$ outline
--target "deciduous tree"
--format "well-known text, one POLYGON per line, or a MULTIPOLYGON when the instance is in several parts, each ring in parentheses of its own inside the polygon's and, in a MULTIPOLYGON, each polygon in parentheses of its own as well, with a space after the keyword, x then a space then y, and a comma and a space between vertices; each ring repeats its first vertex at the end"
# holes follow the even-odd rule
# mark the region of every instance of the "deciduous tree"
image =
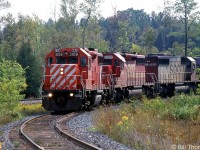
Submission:
MULTIPOLYGON (((0 109, 5 110, 3 109, 9 108, 10 112, 11 110, 12 112, 17 105, 20 99, 22 99, 24 96, 20 93, 23 92, 25 90, 26 86, 25 71, 19 64, 14 61, 5 60, 3 59, 1 63, 0 61, 0 100, 1 106, 0 104, 0 109)), ((4 112, 7 113, 9 112, 4 112)))
POLYGON ((5 9, 9 7, 10 7, 10 3, 6 0, 0 0, 0 10, 5 9))

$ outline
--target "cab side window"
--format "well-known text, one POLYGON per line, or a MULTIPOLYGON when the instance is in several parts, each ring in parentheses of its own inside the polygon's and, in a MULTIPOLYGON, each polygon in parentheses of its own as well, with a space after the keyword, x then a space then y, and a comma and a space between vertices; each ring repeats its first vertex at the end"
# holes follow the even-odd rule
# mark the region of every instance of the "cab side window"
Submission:
POLYGON ((86 58, 85 57, 81 57, 81 61, 80 59, 81 63, 81 67, 85 67, 87 63, 86 58))
POLYGON ((50 67, 50 66, 53 62, 53 58, 51 57, 49 57, 47 61, 48 61, 48 67, 50 67))
POLYGON ((118 60, 115 59, 114 61, 114 65, 115 67, 119 66, 119 64, 118 60))

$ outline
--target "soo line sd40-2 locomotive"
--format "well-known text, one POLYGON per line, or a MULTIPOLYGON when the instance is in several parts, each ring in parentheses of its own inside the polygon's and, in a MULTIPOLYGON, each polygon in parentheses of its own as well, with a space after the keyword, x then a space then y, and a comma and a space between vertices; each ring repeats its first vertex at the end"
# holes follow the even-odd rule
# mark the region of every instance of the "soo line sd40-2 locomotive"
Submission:
POLYGON ((104 104, 110 101, 120 102, 124 98, 128 99, 133 93, 134 89, 140 87, 147 96, 154 96, 155 94, 159 94, 163 96, 173 96, 174 94, 176 85, 188 85, 191 89, 195 90, 199 81, 196 71, 196 63, 194 59, 190 57, 185 57, 173 56, 158 54, 152 54, 147 56, 128 53, 120 53, 116 52, 110 53, 99 53, 97 49, 75 48, 65 48, 61 49, 56 49, 47 54, 45 61, 46 64, 43 85, 43 101, 42 99, 43 107, 47 110, 61 111, 70 110, 77 110, 84 107, 89 108, 95 105, 104 104))

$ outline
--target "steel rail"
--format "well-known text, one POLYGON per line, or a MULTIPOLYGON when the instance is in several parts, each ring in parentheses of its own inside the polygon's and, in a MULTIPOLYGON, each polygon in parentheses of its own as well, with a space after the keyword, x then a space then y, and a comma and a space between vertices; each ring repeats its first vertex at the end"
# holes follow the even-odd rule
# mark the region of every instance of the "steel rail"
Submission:
POLYGON ((19 133, 23 138, 27 141, 35 148, 39 150, 44 150, 44 147, 42 147, 37 144, 29 137, 27 136, 29 135, 25 134, 24 129, 26 125, 30 122, 34 120, 42 117, 46 115, 48 115, 50 114, 45 114, 45 115, 41 115, 30 119, 28 120, 24 123, 22 125, 20 128, 19 133))
POLYGON ((58 120, 56 123, 56 125, 54 127, 56 130, 58 132, 62 135, 78 144, 79 145, 87 149, 94 150, 102 150, 102 149, 91 144, 83 141, 79 139, 64 131, 60 128, 60 122, 61 122, 67 117, 65 116, 63 117, 62 117, 59 119, 58 120))
POLYGON ((18 101, 39 101, 43 99, 41 98, 29 98, 27 99, 22 99, 18 101))

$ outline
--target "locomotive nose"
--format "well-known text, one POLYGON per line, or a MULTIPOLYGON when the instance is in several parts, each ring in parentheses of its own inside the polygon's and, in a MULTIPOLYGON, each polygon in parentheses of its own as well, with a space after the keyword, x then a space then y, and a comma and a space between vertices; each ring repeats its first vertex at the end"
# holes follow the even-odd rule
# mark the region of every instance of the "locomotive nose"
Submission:
POLYGON ((53 90, 72 90, 76 89, 77 85, 77 76, 79 75, 78 66, 75 64, 65 64, 59 65, 61 64, 55 64, 54 66, 53 64, 50 70, 50 77, 51 75, 50 82, 50 89, 53 90))

